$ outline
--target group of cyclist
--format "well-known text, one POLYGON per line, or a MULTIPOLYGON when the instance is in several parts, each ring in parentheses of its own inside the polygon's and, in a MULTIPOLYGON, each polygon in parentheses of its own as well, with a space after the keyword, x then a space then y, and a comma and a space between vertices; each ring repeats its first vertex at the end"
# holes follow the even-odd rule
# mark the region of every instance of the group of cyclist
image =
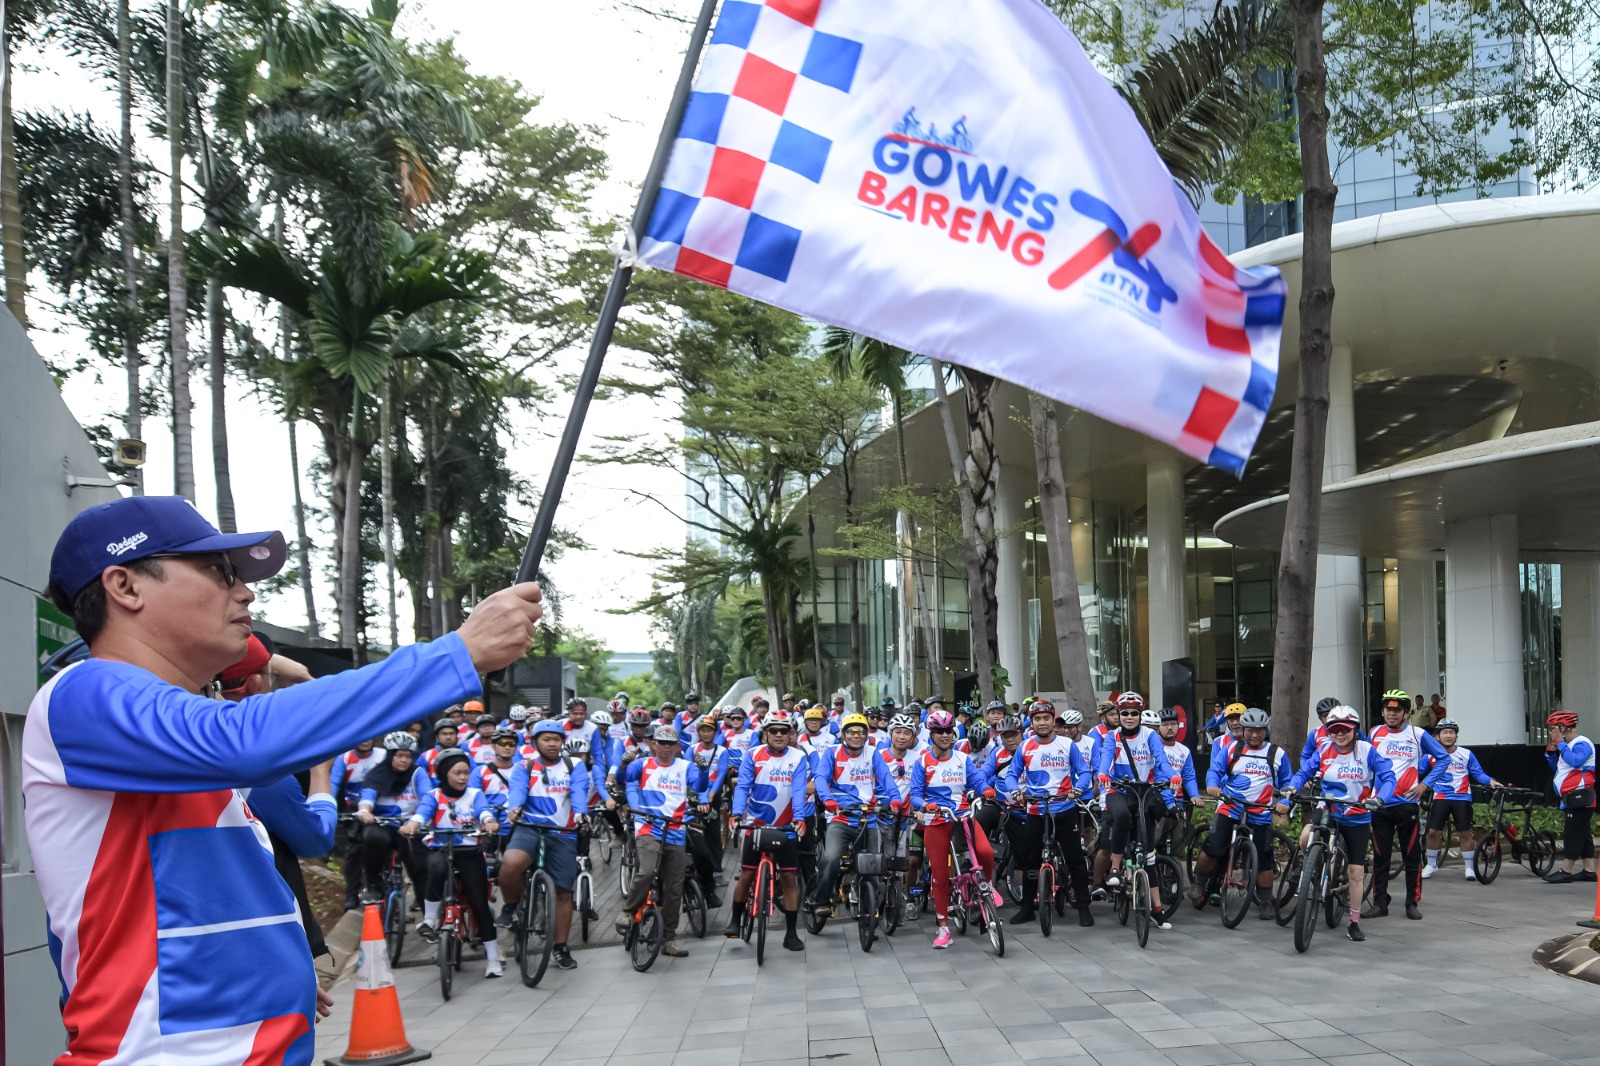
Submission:
MULTIPOLYGON (((785 949, 805 950, 796 924, 803 908, 819 921, 831 915, 844 856, 866 848, 901 860, 906 897, 917 904, 926 890, 936 926, 932 947, 950 946, 952 848, 981 871, 981 884, 998 909, 994 845, 1003 843, 1021 891, 1009 924, 1026 924, 1053 901, 1039 896, 1038 874, 1047 838, 1063 866, 1061 887, 1083 927, 1095 924, 1091 904, 1118 890, 1141 823, 1149 836, 1189 824, 1189 809, 1214 800, 1216 812, 1194 862, 1190 891, 1197 903, 1213 892, 1235 834, 1247 834, 1257 853, 1255 900, 1261 917, 1271 916, 1275 818, 1282 822, 1300 790, 1315 787, 1349 862, 1349 939, 1365 940, 1361 923, 1390 913, 1390 856, 1401 849, 1406 917, 1420 920, 1421 882, 1437 874, 1441 831, 1454 822, 1467 878, 1475 877, 1471 785, 1500 786, 1460 742, 1460 724, 1445 717, 1431 733, 1410 722, 1413 701, 1402 691, 1383 696, 1380 723, 1364 732, 1358 710, 1330 697, 1317 703, 1318 724, 1295 759, 1271 741, 1267 712, 1235 703, 1223 708, 1198 739, 1206 753, 1203 782, 1178 709, 1147 707, 1138 692, 1124 692, 1086 714, 1034 697, 1017 709, 995 700, 979 716, 937 697, 849 712, 840 696, 827 708, 785 695, 776 709, 756 695, 749 706, 702 710, 698 694, 654 708, 631 705, 625 692, 592 714, 584 700, 572 700, 561 718, 517 706, 500 722, 468 703, 434 722, 432 747, 420 751, 421 723, 350 752, 335 764, 335 787, 363 825, 352 853, 369 894, 395 850, 424 896, 420 935, 432 936, 445 874, 442 847, 448 834, 460 892, 483 930, 513 923, 528 868, 537 854, 556 887, 553 961, 563 970, 576 967, 566 943, 573 916, 572 891, 591 818, 604 818, 616 834, 633 833, 639 868, 615 924, 623 932, 660 874, 665 956, 687 955, 676 938, 684 879, 695 876, 710 908, 720 907, 723 827, 742 841, 726 936, 737 938, 761 854, 753 842, 760 829, 776 873, 785 949), (491 918, 487 853, 497 853, 501 913, 491 918), (1374 891, 1362 907, 1369 846, 1374 891), (1418 802, 1430 788, 1434 796, 1424 825, 1418 802)), ((1595 750, 1570 711, 1552 713, 1549 758, 1565 819, 1565 864, 1548 881, 1595 880, 1589 825, 1594 803, 1595 750)), ((493 937, 484 937, 488 975, 502 972, 493 937)))

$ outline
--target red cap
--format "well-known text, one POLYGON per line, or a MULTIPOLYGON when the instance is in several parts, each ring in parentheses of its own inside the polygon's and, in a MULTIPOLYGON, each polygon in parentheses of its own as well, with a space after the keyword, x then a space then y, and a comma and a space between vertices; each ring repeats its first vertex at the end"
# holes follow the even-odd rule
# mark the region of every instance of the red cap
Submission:
POLYGON ((221 673, 223 688, 237 688, 251 675, 258 673, 268 665, 271 655, 263 642, 255 635, 251 634, 248 639, 246 652, 242 659, 226 668, 221 673))

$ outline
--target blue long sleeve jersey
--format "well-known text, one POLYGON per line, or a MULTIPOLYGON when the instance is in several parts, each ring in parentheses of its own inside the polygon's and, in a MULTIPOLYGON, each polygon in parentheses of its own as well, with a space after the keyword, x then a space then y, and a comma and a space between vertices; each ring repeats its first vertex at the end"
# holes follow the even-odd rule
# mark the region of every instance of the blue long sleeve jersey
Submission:
POLYGON ((332 850, 338 818, 338 806, 330 793, 317 793, 307 798, 294 777, 288 776, 270 785, 247 790, 244 797, 251 812, 274 834, 284 841, 296 855, 309 858, 325 856, 332 850))

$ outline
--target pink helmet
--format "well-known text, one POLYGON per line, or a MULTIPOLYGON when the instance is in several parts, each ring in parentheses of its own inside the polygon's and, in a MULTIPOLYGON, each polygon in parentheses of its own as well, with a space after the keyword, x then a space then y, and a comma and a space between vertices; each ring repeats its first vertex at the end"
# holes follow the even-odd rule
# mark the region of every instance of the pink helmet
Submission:
POLYGON ((926 720, 926 725, 929 731, 944 730, 953 730, 955 726, 954 716, 949 711, 939 710, 929 713, 926 720))

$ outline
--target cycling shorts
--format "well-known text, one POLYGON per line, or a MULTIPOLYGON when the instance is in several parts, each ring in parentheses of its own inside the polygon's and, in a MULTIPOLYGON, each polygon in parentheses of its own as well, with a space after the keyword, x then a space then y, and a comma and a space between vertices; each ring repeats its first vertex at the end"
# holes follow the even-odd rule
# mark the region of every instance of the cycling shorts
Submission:
POLYGON ((1473 805, 1470 800, 1452 799, 1440 799, 1436 797, 1432 803, 1426 825, 1427 831, 1439 831, 1453 818, 1456 831, 1460 833, 1470 830, 1472 826, 1473 805))
POLYGON ((1335 821, 1335 825, 1343 842, 1348 864, 1358 866, 1364 864, 1371 837, 1371 823, 1351 824, 1335 821))
POLYGON ((537 855, 540 835, 544 836, 544 866, 558 889, 570 890, 575 882, 577 874, 577 842, 575 837, 547 827, 519 824, 514 829, 506 847, 507 851, 520 851, 530 856, 537 855))
MULTIPOLYGON (((1214 820, 1202 847, 1203 853, 1215 859, 1222 859, 1226 857, 1230 845, 1235 836, 1235 827, 1239 825, 1238 819, 1218 815, 1214 820)), ((1274 843, 1271 823, 1260 825, 1245 824, 1244 831, 1254 841, 1259 871, 1270 871, 1274 864, 1274 843)))
MULTIPOLYGON (((771 853, 776 868, 781 871, 795 871, 798 867, 799 844, 795 837, 789 836, 781 846, 771 853)), ((762 854, 755 849, 749 835, 745 833, 741 849, 741 865, 743 869, 752 870, 758 866, 762 854)))

